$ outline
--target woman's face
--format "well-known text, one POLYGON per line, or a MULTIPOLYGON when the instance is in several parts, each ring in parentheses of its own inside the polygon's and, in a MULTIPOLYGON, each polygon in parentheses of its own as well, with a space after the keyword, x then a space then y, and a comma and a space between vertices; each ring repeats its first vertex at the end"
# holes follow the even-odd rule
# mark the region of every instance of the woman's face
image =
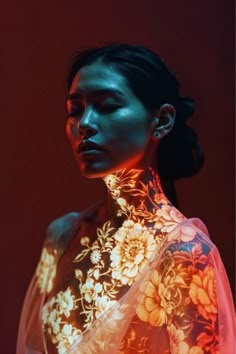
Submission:
POLYGON ((83 175, 90 178, 103 177, 108 174, 124 168, 142 168, 142 162, 146 154, 150 151, 149 147, 152 134, 152 118, 150 113, 133 93, 124 77, 110 66, 97 62, 88 66, 84 66, 76 75, 72 83, 67 100, 67 104, 68 118, 66 126, 66 132, 73 149, 78 164, 83 175))

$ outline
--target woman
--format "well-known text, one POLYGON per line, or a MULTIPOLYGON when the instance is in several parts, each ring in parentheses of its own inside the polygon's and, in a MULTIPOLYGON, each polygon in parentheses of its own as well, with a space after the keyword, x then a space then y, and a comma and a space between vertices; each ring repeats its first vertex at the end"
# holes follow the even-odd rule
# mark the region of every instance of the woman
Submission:
POLYGON ((208 235, 206 227, 199 219, 187 219, 177 210, 173 186, 174 179, 194 175, 202 165, 203 157, 195 134, 187 125, 186 121, 193 112, 193 101, 179 96, 179 83, 156 54, 141 46, 116 44, 86 51, 77 56, 68 79, 67 109, 68 113, 66 132, 82 174, 89 178, 103 178, 108 191, 107 197, 96 205, 80 213, 74 212, 61 217, 50 224, 40 260, 26 297, 21 319, 18 341, 18 353, 161 353, 197 354, 210 353, 233 353, 233 306, 227 278, 218 252, 208 235))

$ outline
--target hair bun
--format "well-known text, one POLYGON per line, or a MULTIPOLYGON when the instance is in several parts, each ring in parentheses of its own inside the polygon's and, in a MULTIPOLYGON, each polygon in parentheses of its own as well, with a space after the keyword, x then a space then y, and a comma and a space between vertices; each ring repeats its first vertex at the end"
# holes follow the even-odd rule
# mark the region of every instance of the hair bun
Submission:
POLYGON ((180 123, 184 123, 191 117, 194 112, 195 108, 195 104, 193 99, 192 98, 184 97, 180 97, 177 104, 177 116, 178 114, 177 124, 180 123))

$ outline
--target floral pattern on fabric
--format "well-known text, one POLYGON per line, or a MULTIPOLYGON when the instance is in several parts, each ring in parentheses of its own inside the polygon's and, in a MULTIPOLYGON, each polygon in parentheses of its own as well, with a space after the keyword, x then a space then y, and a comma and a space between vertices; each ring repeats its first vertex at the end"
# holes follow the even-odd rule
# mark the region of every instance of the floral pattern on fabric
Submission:
POLYGON ((215 281, 214 270, 212 266, 208 265, 203 271, 199 270, 198 273, 192 276, 192 281, 191 281, 189 294, 191 299, 193 303, 197 305, 198 312, 201 316, 207 320, 211 320, 215 323, 217 314, 216 291, 216 286, 215 281))
MULTIPOLYGON (((150 271, 149 279, 141 284, 136 313, 133 322, 140 320, 152 326, 153 330, 149 330, 148 334, 149 341, 152 336, 155 327, 157 332, 164 328, 167 329, 170 352, 175 354, 202 353, 219 353, 218 317, 215 276, 213 267, 209 262, 209 254, 210 250, 207 244, 206 245, 198 234, 192 242, 185 243, 178 238, 178 232, 175 232, 179 241, 170 245, 165 252, 156 269, 150 271)), ((126 349, 134 347, 139 339, 133 333, 133 337, 126 349)), ((162 353, 168 353, 168 344, 162 353)))
POLYGON ((56 251, 54 251, 54 254, 49 253, 47 249, 48 248, 43 248, 39 263, 36 269, 36 271, 37 283, 40 290, 40 293, 44 293, 44 292, 48 293, 52 290, 53 286, 53 282, 56 275, 56 251))
MULTIPOLYGON (((79 251, 71 260, 74 275, 71 283, 49 297, 43 307, 42 318, 44 332, 58 353, 87 353, 113 353, 126 354, 130 353, 191 354, 219 354, 218 307, 214 267, 211 261, 211 248, 194 227, 184 222, 186 218, 169 203, 161 189, 159 177, 151 170, 152 178, 146 185, 139 180, 141 170, 121 171, 103 178, 111 195, 117 206, 117 217, 121 217, 123 221, 120 227, 116 227, 112 220, 108 220, 100 227, 96 227, 96 235, 82 234, 79 240, 79 251)), ((50 293, 56 273, 54 266, 53 255, 44 249, 42 258, 36 272, 38 286, 40 290, 50 293), (47 268, 51 269, 46 288, 42 276, 47 268)))
POLYGON ((53 297, 43 308, 42 318, 45 331, 52 341, 52 343, 56 345, 59 354, 65 353, 68 348, 74 343, 74 341, 82 338, 82 332, 71 324, 62 319, 64 318, 62 317, 69 318, 71 311, 77 308, 75 296, 71 294, 71 290, 69 288, 64 292, 59 292, 56 298, 53 297))
POLYGON ((124 222, 122 226, 113 236, 115 240, 116 244, 112 251, 110 256, 112 272, 112 278, 119 280, 124 285, 130 285, 134 282, 137 275, 144 267, 147 261, 152 255, 156 248, 156 243, 154 238, 155 232, 154 230, 147 230, 147 228, 142 226, 130 220, 124 222))

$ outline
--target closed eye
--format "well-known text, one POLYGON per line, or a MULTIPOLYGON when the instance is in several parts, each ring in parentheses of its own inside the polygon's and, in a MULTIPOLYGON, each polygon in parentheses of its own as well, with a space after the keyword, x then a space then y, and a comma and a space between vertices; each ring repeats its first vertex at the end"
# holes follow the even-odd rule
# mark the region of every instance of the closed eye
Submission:
POLYGON ((121 106, 116 104, 96 104, 95 107, 98 112, 105 113, 111 113, 120 108, 121 108, 121 106))
MULTIPOLYGON (((93 102, 95 103, 91 104, 91 108, 98 112, 99 113, 109 114, 122 107, 120 104, 115 103, 97 102, 93 102)), ((81 117, 86 109, 84 105, 82 104, 80 105, 76 104, 75 106, 71 105, 68 110, 68 114, 67 117, 70 118, 81 118, 81 117)))

